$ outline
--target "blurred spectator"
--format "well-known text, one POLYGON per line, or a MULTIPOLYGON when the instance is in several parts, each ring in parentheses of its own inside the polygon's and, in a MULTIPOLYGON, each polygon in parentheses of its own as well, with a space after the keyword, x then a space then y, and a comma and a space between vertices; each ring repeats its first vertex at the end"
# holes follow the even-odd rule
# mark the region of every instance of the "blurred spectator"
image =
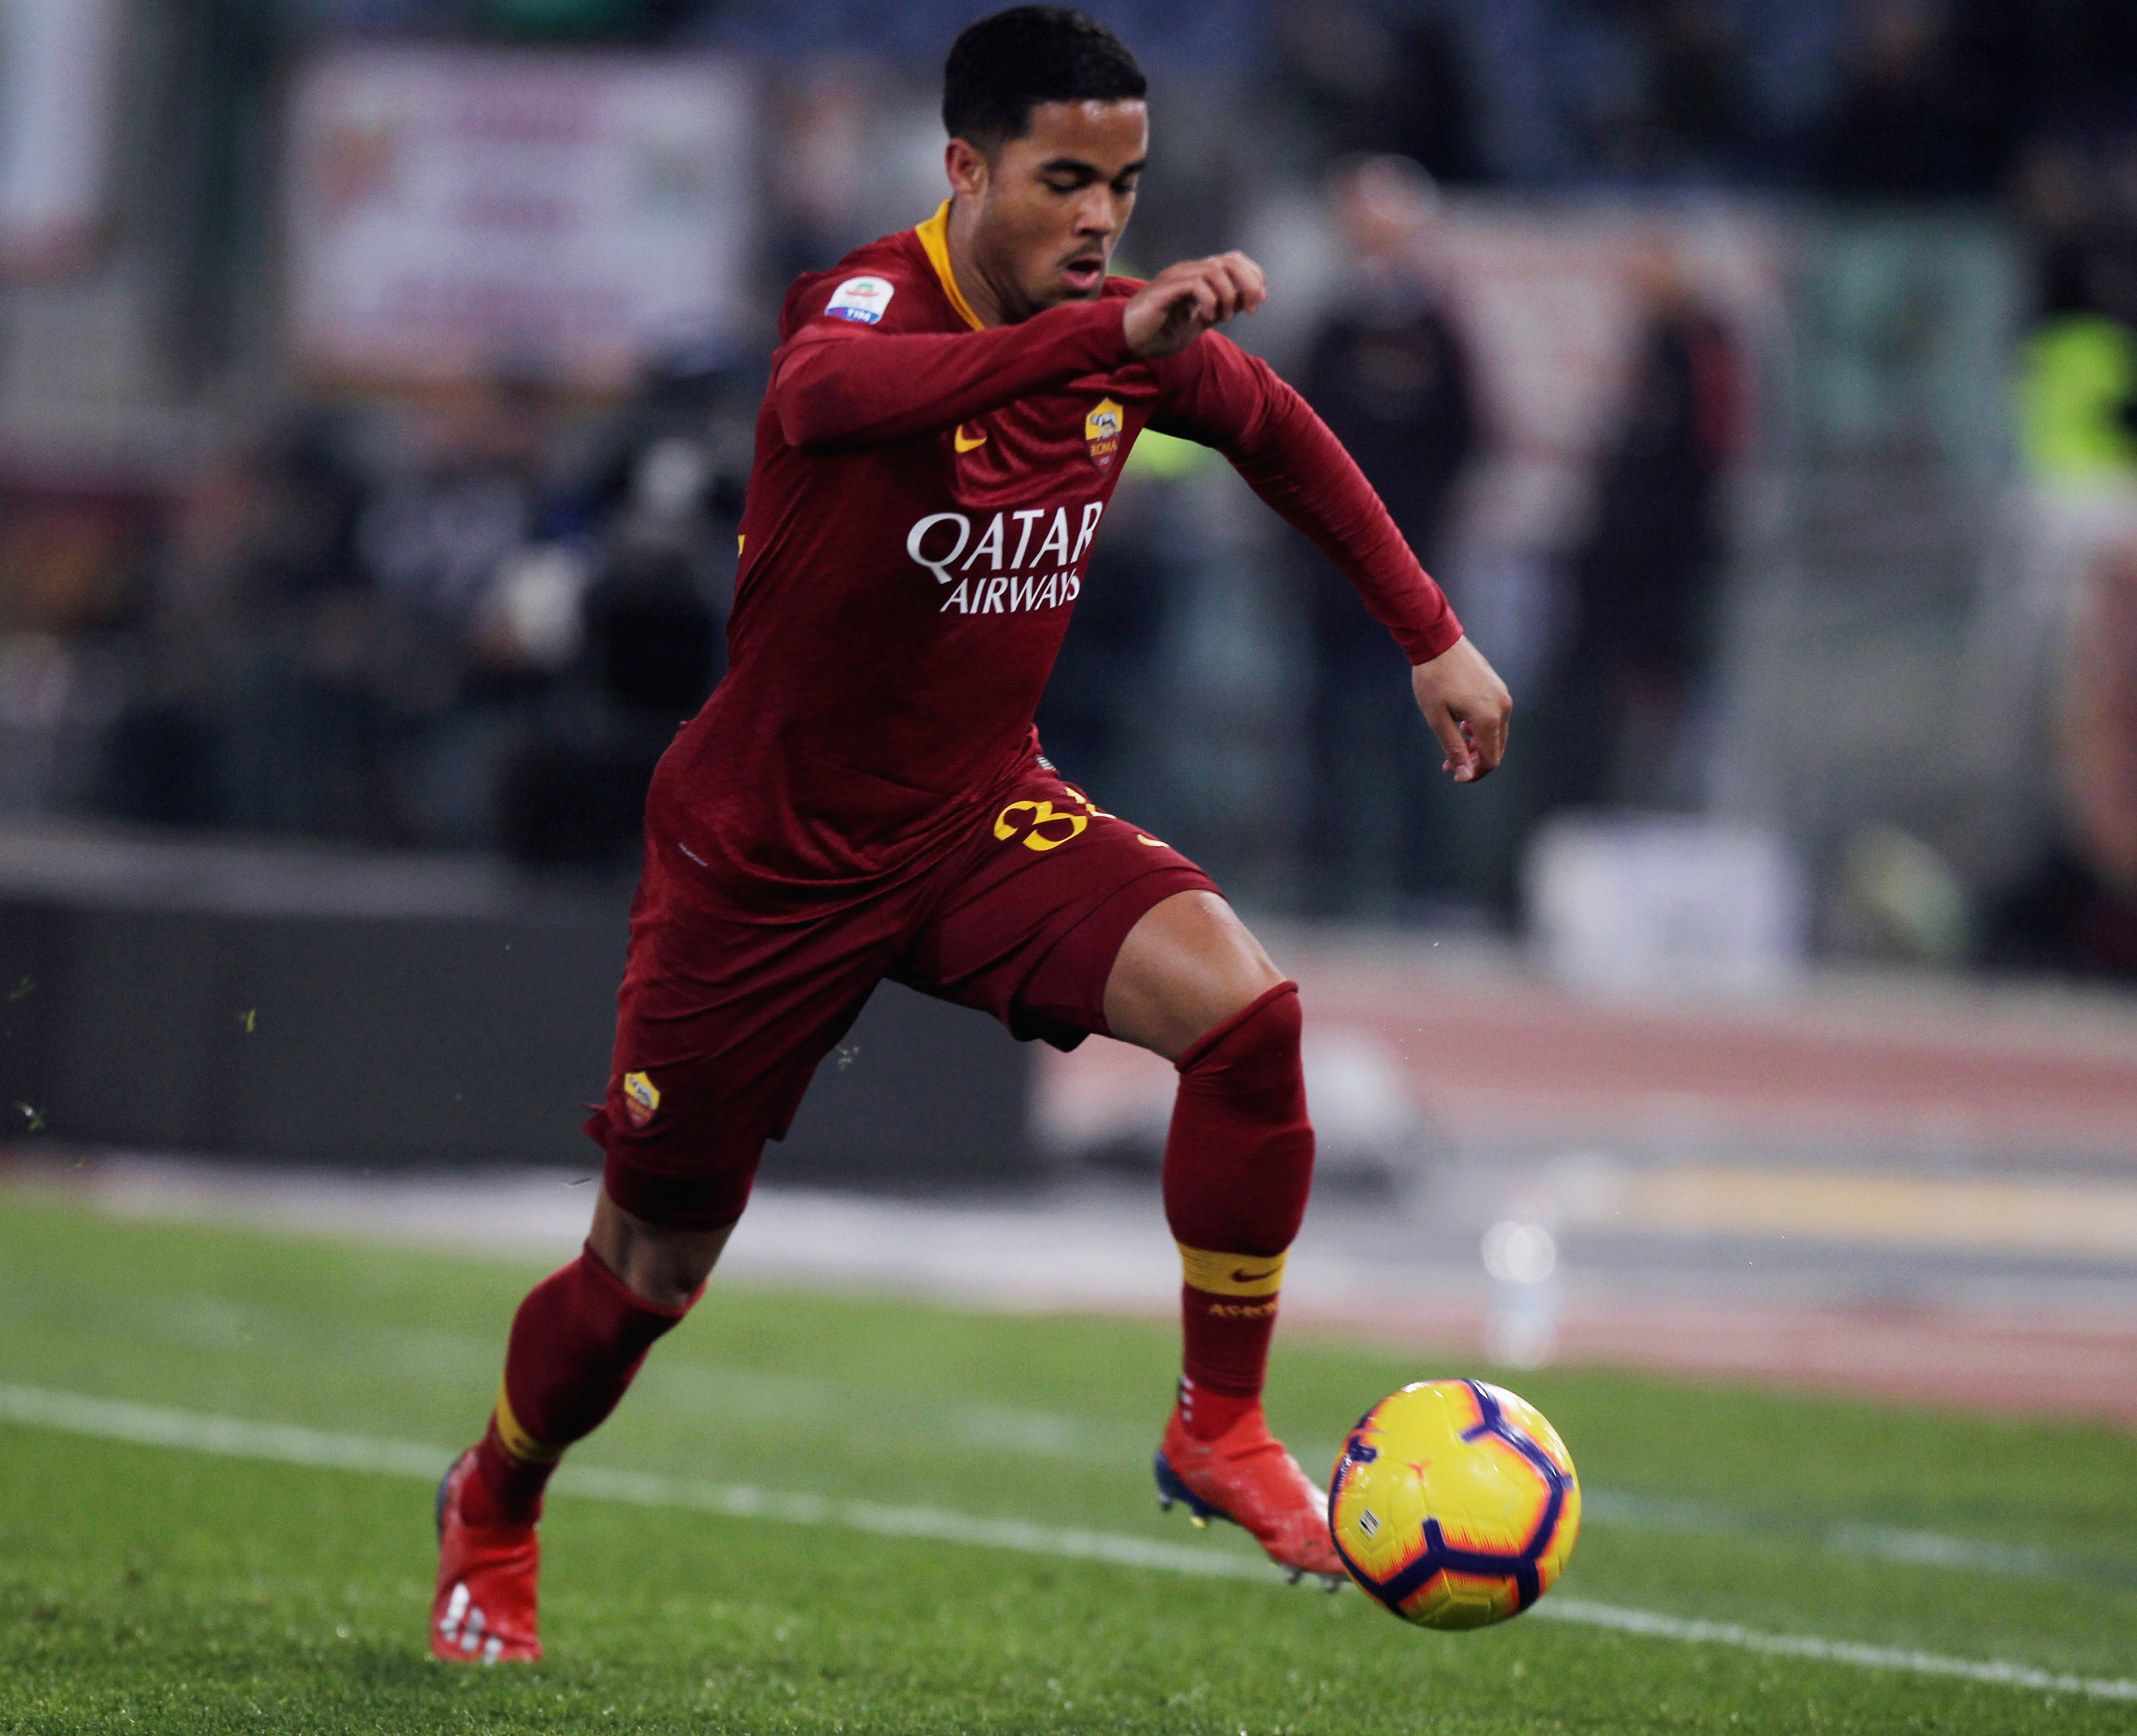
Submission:
POLYGON ((504 35, 570 41, 659 40, 704 9, 702 0, 476 0, 471 9, 477 24, 504 35))
MULTIPOLYGON (((1438 552, 1450 489, 1477 444, 1477 418, 1468 356, 1434 280, 1434 256, 1441 231, 1438 194, 1430 177, 1407 158, 1383 156, 1346 160, 1330 175, 1338 250, 1346 270, 1307 362, 1303 391, 1366 473, 1419 557, 1429 563, 1438 552)), ((1331 600, 1341 595, 1357 614, 1356 593, 1329 569, 1321 592, 1331 600)))
POLYGON ((825 269, 864 237, 868 136, 883 99, 878 83, 863 65, 845 60, 794 70, 774 87, 778 147, 770 152, 767 165, 768 280, 781 289, 802 273, 825 269))
POLYGON ((14 473, 0 482, 0 812, 63 810, 93 792, 100 776, 102 739, 114 721, 123 697, 123 669, 115 649, 124 646, 146 613, 152 576, 168 535, 167 504, 152 486, 118 475, 69 476, 62 466, 23 463, 18 453, 14 473))
POLYGON ((1988 951, 1992 963, 2137 977, 2137 542, 2125 542, 2109 550, 2094 566, 2074 623, 2062 684, 2057 739, 2062 807, 2061 834, 2027 883, 2007 896, 1992 919, 1988 951))
POLYGON ((2066 263, 2067 279, 2052 286, 2059 302, 2026 340, 2018 359, 2021 449, 2036 479, 2052 486, 2137 481, 2137 232, 2095 233, 2076 239, 2066 263))
POLYGON ((1964 0, 1956 10, 1954 32, 1961 61, 1976 86, 1992 94, 1993 105, 2012 121, 2043 138, 2100 139, 2137 124, 2137 10, 2123 0, 1964 0))
POLYGON ((542 382, 532 374, 502 371, 455 396, 436 413, 417 441, 416 460, 389 475, 364 503, 356 528, 358 555, 369 581, 398 607, 442 623, 465 625, 482 589, 509 554, 536 535, 543 504, 553 433, 548 395, 542 382))
POLYGON ((228 825, 378 840, 392 832, 378 771, 385 722, 377 702, 379 625, 353 554, 353 533, 363 485, 348 458, 345 428, 327 414, 299 411, 282 417, 211 465, 179 501, 175 532, 133 659, 129 698, 108 747, 102 806, 124 817, 167 824, 228 825))
POLYGON ((2042 259, 2040 320, 2019 350, 2017 386, 2021 449, 2035 479, 2052 487, 2124 485, 2137 480, 2137 134, 2085 143, 2070 139, 2038 141, 2027 153, 2018 183, 2018 209, 2038 236, 2042 259))
POLYGON ((583 599, 591 678, 582 703, 553 708, 542 729, 518 743, 503 764, 498 792, 499 842, 518 860, 543 865, 598 867, 632 861, 642 828, 645 794, 657 762, 680 725, 698 710, 714 685, 718 620, 683 557, 672 551, 641 550, 621 553, 583 599))
POLYGON ((754 385, 723 349, 692 344, 664 353, 649 369, 638 394, 598 436, 586 494, 586 514, 597 530, 598 571, 591 586, 573 586, 555 625, 570 640, 552 668, 577 660, 500 765, 495 795, 499 841, 520 861, 592 868, 625 864, 635 857, 645 795, 656 763, 679 727, 698 710, 725 671, 723 628, 732 599, 735 536, 751 455, 754 385))
POLYGON ((1717 173, 1732 164, 1742 134, 1748 109, 1740 52, 1723 7, 1713 0, 1581 0, 1571 8, 1562 51, 1575 69, 1568 90, 1575 109, 1575 141, 1589 176, 1602 171, 1620 177, 1643 179, 1717 173))
MULTIPOLYGON (((754 423, 762 391, 761 375, 728 346, 700 341, 672 348, 654 359, 635 397, 597 435, 587 489, 587 512, 606 543, 616 551, 664 551, 677 556, 722 627, 729 610, 736 561, 735 541, 754 449, 754 423)), ((716 678, 724 669, 723 648, 716 648, 716 678)))
POLYGON ((2059 743, 2070 839, 2075 854, 2096 882, 2095 895, 2076 915, 2071 939, 2080 964, 2137 976, 2137 545, 2126 543, 2110 552, 2096 566, 2072 639, 2062 710, 2059 743))
POLYGON ((2079 143, 2067 139, 2042 139, 2032 142, 2016 166, 2013 187, 2014 215, 2031 230, 2039 262, 2039 312, 2044 318, 2086 309, 2091 304, 2086 265, 2103 229, 2111 231, 2120 227, 2101 207, 2099 175, 2079 143))
POLYGON ((1689 800, 1692 779, 1682 761, 1686 710, 1710 663, 1713 610, 1723 553, 1722 481, 1742 442, 1749 387, 1740 348, 1728 328, 1691 290, 1673 242, 1652 234, 1635 246, 1628 267, 1641 316, 1623 416, 1599 461, 1592 528, 1571 562, 1573 625, 1556 678, 1550 685, 1538 759, 1549 808, 1599 803, 1668 807, 1689 800))
POLYGON ((1824 188, 1838 193, 1892 197, 1950 192, 1957 178, 1958 120, 1936 20, 1925 0, 1871 0, 1861 10, 1845 81, 1828 124, 1819 153, 1818 177, 1824 188))
POLYGON ((1276 95, 1302 114, 1319 148, 1331 154, 1390 153, 1412 158, 1441 181, 1467 182, 1482 178, 1482 167, 1476 140, 1469 69, 1454 22, 1443 16, 1384 19, 1354 0, 1292 0, 1275 18, 1279 56, 1275 65, 1276 95))
MULTIPOLYGON (((1330 177, 1338 248, 1348 273, 1316 338, 1302 383, 1304 394, 1360 464, 1413 547, 1429 567, 1439 550, 1451 489, 1477 445, 1477 417, 1468 355, 1433 281, 1433 258, 1439 223, 1437 189, 1421 168, 1404 158, 1374 157, 1340 163, 1330 177)), ((1388 914, 1444 891, 1436 774, 1441 756, 1416 710, 1383 629, 1365 612, 1351 585, 1301 541, 1314 668, 1310 715, 1312 800, 1306 837, 1307 906, 1319 914, 1388 914)))
MULTIPOLYGON (((948 45, 965 26, 1000 7, 991 0, 902 0, 898 4, 857 4, 854 0, 695 0, 695 22, 684 27, 684 38, 776 59, 841 56, 879 60, 936 72, 948 45)), ((1190 7, 1169 0, 1110 0, 1093 8, 1132 48, 1146 66, 1193 74, 1218 71, 1255 61, 1263 46, 1261 7, 1253 0, 1206 0, 1190 7)))
POLYGON ((545 691, 578 652, 577 600, 591 573, 582 514, 575 510, 556 473, 562 411, 538 370, 514 363, 466 386, 407 423, 392 418, 379 425, 387 459, 369 481, 354 530, 358 566, 391 634, 392 652, 379 676, 397 734, 390 771, 398 824, 410 841, 476 846, 494 842, 494 792, 501 763, 531 727, 545 691))
POLYGON ((1824 190, 1845 196, 1876 198, 1980 197, 1994 191, 2003 176, 2029 99, 2027 69, 2032 38, 2020 12, 1998 0, 1947 7, 1928 0, 1858 0, 1840 90, 1817 149, 1817 176, 1824 190))

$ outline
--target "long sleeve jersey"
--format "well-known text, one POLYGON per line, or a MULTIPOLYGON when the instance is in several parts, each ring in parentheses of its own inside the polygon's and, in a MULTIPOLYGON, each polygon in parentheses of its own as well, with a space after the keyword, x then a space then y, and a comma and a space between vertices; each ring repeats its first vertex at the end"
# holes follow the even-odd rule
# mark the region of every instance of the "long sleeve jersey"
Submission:
POLYGON ((1360 472, 1311 409, 1264 364, 1215 332, 1155 363, 1136 359, 1123 338, 1123 307, 1141 284, 1112 278, 1098 299, 1056 307, 1018 323, 984 328, 960 291, 947 257, 947 207, 928 222, 856 250, 830 270, 801 277, 787 293, 748 486, 727 678, 664 759, 654 796, 680 846, 727 890, 778 921, 852 903, 931 868, 968 834, 973 815, 1027 768, 1039 749, 1033 722, 1124 460, 1145 426, 1222 451, 1262 497, 1331 556, 1414 663, 1435 657, 1461 637, 1460 625, 1360 472))

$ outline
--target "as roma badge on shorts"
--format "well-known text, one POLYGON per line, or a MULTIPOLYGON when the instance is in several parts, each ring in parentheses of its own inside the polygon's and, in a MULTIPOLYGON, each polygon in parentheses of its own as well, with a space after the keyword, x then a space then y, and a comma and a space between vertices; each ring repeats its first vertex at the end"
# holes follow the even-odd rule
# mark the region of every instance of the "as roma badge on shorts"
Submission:
POLYGON ((1092 460, 1102 470, 1110 466, 1118 451, 1123 427, 1123 408, 1109 396, 1102 399, 1088 414, 1085 423, 1084 435, 1092 460))
POLYGON ((626 1075, 623 1081, 624 1110, 634 1128, 644 1128, 660 1106, 660 1093, 644 1072, 632 1072, 626 1075))

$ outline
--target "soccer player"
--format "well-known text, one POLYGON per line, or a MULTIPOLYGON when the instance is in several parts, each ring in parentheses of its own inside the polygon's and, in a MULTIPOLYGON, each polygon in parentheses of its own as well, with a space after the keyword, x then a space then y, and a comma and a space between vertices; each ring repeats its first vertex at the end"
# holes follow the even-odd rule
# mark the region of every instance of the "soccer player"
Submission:
POLYGON ((536 1659, 537 1522, 551 1469, 617 1404, 650 1346, 692 1308, 747 1202, 765 1140, 783 1135, 812 1073, 884 977, 995 1015, 1016 1035, 1069 1047, 1094 1031, 1155 1050, 1180 1074, 1163 1171, 1163 1206, 1182 1257, 1183 1371, 1156 1463, 1161 1500, 1241 1524, 1292 1574, 1339 1575, 1322 1495, 1267 1429, 1259 1398, 1285 1257, 1306 1207, 1313 1149, 1302 1085, 1299 998, 1202 872, 1163 842, 1100 808, 1044 758, 1031 722, 1123 460, 1146 426, 1213 445, 1344 570, 1409 660, 1415 697, 1459 782, 1485 776, 1502 757, 1511 702, 1350 460, 1297 395, 1212 328, 1264 300, 1263 274, 1240 253, 1175 264, 1146 284, 1107 275, 1146 157, 1146 80, 1127 48, 1104 27, 1067 8, 1024 5, 977 22, 957 38, 945 71, 949 198, 932 218, 796 282, 786 296, 747 499, 728 678, 666 753, 652 785, 606 1104, 587 1126, 606 1159, 585 1252, 535 1287, 516 1313, 490 1426, 442 1482, 432 1651, 444 1659, 536 1659))

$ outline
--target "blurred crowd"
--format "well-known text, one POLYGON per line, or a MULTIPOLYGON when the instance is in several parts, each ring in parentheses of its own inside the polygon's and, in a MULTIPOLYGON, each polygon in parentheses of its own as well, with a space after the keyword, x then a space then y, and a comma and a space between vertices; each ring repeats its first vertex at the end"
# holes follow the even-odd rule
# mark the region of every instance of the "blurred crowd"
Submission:
MULTIPOLYGON (((1981 197, 1998 192, 2035 140, 2118 126, 2137 67, 2137 23, 2120 0, 1210 0, 1190 8, 1151 0, 1093 0, 1092 9, 1168 75, 1223 73, 1264 108, 1294 116, 1315 148, 1406 154, 1443 181, 1526 184, 1687 179, 1803 186, 1862 197, 1981 197)), ((440 32, 724 48, 780 61, 835 60, 930 70, 957 30, 990 7, 986 0, 908 0, 896 7, 859 7, 842 0, 314 0, 281 9, 315 31, 440 32)))
POLYGON ((725 353, 683 350, 659 358, 627 403, 601 412, 561 404, 539 375, 504 372, 424 403, 295 405, 245 430, 180 495, 133 630, 119 636, 126 699, 110 732, 91 800, 117 817, 165 824, 290 833, 369 843, 503 848, 528 863, 602 864, 630 855, 653 761, 719 678, 756 388, 751 368, 725 353))
MULTIPOLYGON (((0 803, 163 824, 506 851, 523 862, 628 872, 653 760, 720 678, 741 501, 768 341, 763 329, 660 348, 626 395, 589 400, 525 355, 457 386, 368 395, 283 378, 217 421, 218 437, 157 484, 53 475, 12 460, 1 480, 0 803)), ((1448 213, 1464 202, 1607 188, 1632 212, 1762 192, 1787 211, 1960 212, 2001 230, 2030 271, 2009 353, 2014 406, 2005 444, 2036 489, 2137 495, 2137 8, 2107 0, 1280 0, 1096 7, 1177 78, 1178 173, 1154 185, 1124 265, 1233 240, 1257 202, 1302 188, 1324 221, 1330 260, 1307 330, 1272 357, 1335 429, 1466 612, 1482 581, 1466 531, 1477 476, 1507 441, 1477 323, 1448 270, 1448 213)), ((1687 260, 1677 228, 1633 219, 1609 267, 1629 315, 1605 416, 1581 457, 1580 508, 1550 540, 1536 583, 1549 623, 1524 663, 1519 746, 1482 858, 1379 630, 1302 539, 1271 538, 1263 640, 1291 647, 1274 787, 1240 785, 1239 804, 1292 816, 1261 896, 1317 917, 1504 923, 1514 915, 1522 845, 1552 814, 1596 809, 1692 812, 1709 799, 1712 710, 1746 478, 1774 455, 1775 360, 1687 260)), ((759 272, 765 295, 880 228, 924 216, 923 192, 888 168, 898 127, 926 120, 928 58, 980 7, 949 0, 888 9, 750 0, 314 0, 283 17, 287 41, 408 32, 724 47, 771 67, 759 272)), ((1189 659, 1246 643, 1210 588, 1241 547, 1207 520, 1210 472, 1197 455, 1154 439, 1137 451, 1108 521, 1040 727, 1064 768, 1226 869, 1224 832, 1196 818, 1223 773, 1181 771, 1189 659)), ((1980 897, 1982 952, 2014 962, 2137 972, 2137 524, 2087 545, 2053 678, 2059 802, 2040 847, 1980 897)))
POLYGON ((1806 187, 1849 198, 1982 197, 1998 194, 2036 141, 2120 125, 2137 64, 2137 23, 2117 0, 1499 0, 1496 4, 1328 5, 1299 0, 1279 12, 1288 57, 1283 87, 1326 133, 1351 148, 1402 152, 1448 180, 1569 183, 1699 182, 1806 187))

